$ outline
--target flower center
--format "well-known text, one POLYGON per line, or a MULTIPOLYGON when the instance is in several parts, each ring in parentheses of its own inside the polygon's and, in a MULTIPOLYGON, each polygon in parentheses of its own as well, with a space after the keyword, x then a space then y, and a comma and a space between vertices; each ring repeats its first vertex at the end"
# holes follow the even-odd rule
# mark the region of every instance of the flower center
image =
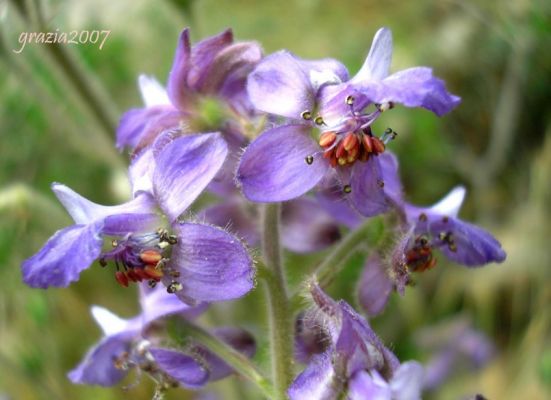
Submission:
MULTIPOLYGON (((350 113, 340 122, 335 126, 331 128, 322 130, 318 140, 318 145, 322 148, 323 158, 327 159, 333 168, 352 165, 357 161, 365 162, 372 156, 376 156, 384 152, 387 143, 396 137, 397 133, 389 128, 385 130, 384 134, 380 137, 374 136, 371 129, 371 125, 379 116, 382 112, 393 107, 393 103, 388 103, 380 105, 376 105, 376 110, 370 113, 361 113, 354 110, 354 96, 348 96, 345 101, 350 108, 350 113)), ((313 121, 317 125, 321 127, 326 125, 322 117, 318 115, 313 121)), ((312 120, 312 112, 306 111, 302 113, 303 120, 312 120)), ((305 158, 305 162, 310 165, 314 162, 314 155, 310 155, 305 158)))
POLYGON ((177 237, 174 235, 170 235, 166 229, 160 228, 156 232, 139 235, 129 235, 123 241, 113 240, 112 242, 113 250, 103 253, 100 257, 99 262, 102 267, 107 266, 109 261, 113 262, 116 267, 115 278, 120 285, 124 287, 128 287, 129 283, 147 281, 151 287, 154 287, 164 275, 166 263, 170 260, 165 256, 169 247, 177 243, 177 237))
POLYGON ((416 272, 422 272, 429 269, 433 268, 436 264, 437 260, 433 255, 432 251, 432 247, 426 235, 420 235, 415 238, 413 246, 406 252, 406 262, 409 270, 416 272))

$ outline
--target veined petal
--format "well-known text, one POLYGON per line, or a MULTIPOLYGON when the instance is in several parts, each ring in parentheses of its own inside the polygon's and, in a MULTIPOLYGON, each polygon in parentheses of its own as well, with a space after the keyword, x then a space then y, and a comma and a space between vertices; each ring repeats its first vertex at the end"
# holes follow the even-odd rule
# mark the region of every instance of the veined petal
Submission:
POLYGON ((451 94, 446 90, 445 83, 440 79, 433 76, 431 68, 423 67, 415 67, 398 72, 388 77, 382 81, 374 81, 362 82, 356 85, 358 91, 362 93, 374 103, 382 103, 391 102, 400 103, 408 107, 423 107, 435 113, 436 115, 441 116, 455 108, 460 102, 460 98, 451 94))
POLYGON ((101 342, 89 350, 84 359, 76 368, 69 372, 68 377, 73 383, 80 384, 107 386, 113 386, 123 379, 128 371, 116 368, 114 360, 129 350, 131 340, 132 336, 127 333, 123 333, 117 335, 105 337, 101 342))
POLYGON ((194 389, 198 389, 204 386, 207 382, 209 378, 209 374, 208 370, 192 357, 178 351, 162 348, 151 348, 150 351, 160 369, 187 388, 194 389))
POLYGON ((245 150, 237 170, 236 179, 241 184, 243 193, 247 199, 257 202, 273 202, 289 200, 300 196, 315 186, 321 179, 329 168, 327 161, 319 154, 319 146, 309 137, 310 127, 305 125, 286 125, 267 130, 260 136, 245 150), (310 166, 305 160, 307 156, 313 156, 313 162, 310 166))
POLYGON ((66 287, 72 282, 77 280, 82 270, 88 268, 99 255, 101 251, 102 241, 100 235, 102 223, 95 223, 87 225, 73 225, 58 231, 50 238, 39 252, 22 263, 22 273, 24 282, 29 286, 38 288, 59 287, 66 287))
MULTIPOLYGON (((244 295, 254 287, 252 259, 239 239, 219 228, 206 225, 191 223, 179 223, 172 226, 178 238, 178 243, 174 246, 169 267, 177 270, 180 274, 179 280, 184 288, 176 293, 184 301, 190 299, 197 301, 223 301, 238 298, 244 295)), ((164 277, 163 282, 170 285, 170 277, 164 277)))
POLYGON ((167 93, 165 88, 152 76, 148 76, 144 74, 141 74, 138 79, 138 83, 144 104, 146 108, 158 105, 169 105, 171 104, 167 93))
POLYGON ((344 65, 338 61, 330 58, 318 60, 301 60, 303 68, 307 70, 310 78, 310 81, 315 90, 316 90, 325 85, 338 84, 347 81, 349 77, 348 71, 344 65))
POLYGON ((129 321, 121 318, 116 315, 107 309, 103 307, 99 306, 91 306, 91 312, 93 317, 102 330, 105 336, 112 336, 127 331, 129 326, 129 321))
POLYGON ((415 361, 409 361, 400 365, 400 366, 395 372, 390 382, 390 387, 393 395, 393 399, 400 400, 417 400, 421 399, 421 389, 423 382, 424 371, 422 365, 415 361))
POLYGON ((352 204, 360 214, 366 217, 371 217, 388 211, 390 207, 390 202, 384 190, 385 183, 383 174, 381 170, 381 165, 378 156, 374 156, 369 158, 366 162, 356 162, 352 167, 352 172, 350 180, 351 193, 348 195, 352 204))
POLYGON ((145 284, 140 284, 140 302, 142 310, 141 319, 142 326, 146 326, 158 319, 175 314, 179 314, 189 318, 194 318, 204 312, 208 306, 205 302, 195 306, 190 306, 181 301, 178 297, 168 293, 165 288, 159 285, 152 289, 145 284))
POLYGON ((377 254, 373 254, 366 262, 360 280, 358 289, 359 303, 369 317, 377 315, 383 311, 387 303, 393 288, 393 284, 382 263, 381 257, 377 254))
POLYGON ((180 109, 184 109, 189 101, 189 93, 190 91, 187 82, 189 71, 191 67, 191 47, 188 28, 185 28, 180 35, 176 50, 174 59, 171 70, 169 74, 167 86, 167 92, 170 100, 173 105, 180 109))
POLYGON ((363 370, 356 372, 349 382, 348 400, 393 400, 392 393, 390 386, 375 372, 376 376, 372 376, 366 371, 363 370))
POLYGON ((130 201, 116 206, 105 206, 94 203, 80 195, 68 187, 58 183, 52 183, 52 189, 59 200, 74 220, 76 224, 87 224, 104 219, 109 216, 120 214, 147 214, 153 212, 155 206, 152 197, 146 194, 141 195, 136 197, 130 201))
POLYGON ((319 251, 331 245, 341 237, 338 225, 314 199, 308 198, 299 198, 289 202, 283 203, 281 215, 281 235, 284 246, 289 250, 300 253, 305 253, 319 251))
POLYGON ((155 156, 156 165, 153 176, 153 182, 154 194, 160 207, 171 223, 175 221, 201 193, 214 177, 226 159, 227 151, 227 145, 219 133, 191 135, 183 135, 173 138, 170 132, 158 138, 156 143, 161 142, 166 143, 155 156))
POLYGON ((392 57, 393 46, 392 33, 389 28, 382 28, 377 31, 374 37, 369 53, 363 65, 356 75, 351 80, 352 83, 373 80, 381 80, 387 77, 389 73, 392 57))
POLYGON ((331 351, 327 352, 314 356, 308 366, 302 373, 298 375, 289 388, 287 392, 290 400, 334 400, 340 392, 339 382, 335 375, 331 360, 331 351))
POLYGON ((313 112, 315 104, 315 89, 312 84, 308 72, 301 63, 299 59, 289 52, 283 50, 265 57, 248 77, 248 92, 253 104, 257 109, 265 112, 290 118, 299 119, 304 111, 313 112))
POLYGON ((441 232, 447 233, 451 232, 453 238, 454 246, 451 246, 446 243, 442 243, 439 248, 449 259, 460 264, 468 266, 480 266, 492 262, 503 262, 506 257, 505 251, 501 248, 501 244, 489 233, 483 229, 474 225, 455 218, 449 218, 446 223, 444 218, 440 217, 434 220, 433 216, 429 216, 430 228, 432 235, 437 238, 441 232))

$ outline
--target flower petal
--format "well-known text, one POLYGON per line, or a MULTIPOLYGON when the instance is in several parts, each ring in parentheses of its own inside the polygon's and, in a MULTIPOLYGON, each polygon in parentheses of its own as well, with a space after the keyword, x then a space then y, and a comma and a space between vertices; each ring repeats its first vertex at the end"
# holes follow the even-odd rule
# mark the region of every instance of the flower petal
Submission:
POLYGON ((85 225, 73 225, 58 231, 50 238, 39 252, 22 263, 22 273, 24 282, 28 285, 35 288, 66 287, 72 282, 77 280, 82 270, 88 268, 99 255, 101 251, 102 241, 100 235, 102 224, 100 223, 85 225))
POLYGON ((283 245, 288 249, 294 252, 301 253, 315 252, 323 249, 331 245, 341 237, 338 225, 334 221, 318 203, 318 202, 310 198, 300 198, 282 204, 281 223, 281 234, 283 245))
POLYGON ((91 306, 91 312, 93 317, 102 330, 105 336, 112 336, 127 331, 129 327, 129 321, 121 318, 116 315, 107 309, 103 307, 99 306, 91 306))
POLYGON ((168 95, 165 88, 157 81, 154 77, 141 74, 138 79, 138 83, 144 104, 146 108, 158 105, 171 105, 168 95))
POLYGON ((177 46, 174 59, 171 70, 169 74, 167 85, 167 93, 172 104, 178 108, 183 109, 189 103, 189 88, 187 82, 189 71, 191 67, 191 47, 188 27, 181 32, 177 46))
POLYGON ((371 217, 385 212, 389 210, 391 204, 384 190, 385 183, 379 158, 376 156, 368 158, 367 162, 356 162, 352 168, 352 174, 350 180, 351 193, 349 194, 349 198, 352 204, 360 214, 366 217, 371 217))
POLYGON ((205 302, 192 307, 184 303, 177 297, 169 293, 161 284, 152 289, 148 287, 146 283, 140 284, 140 301, 142 312, 140 322, 142 326, 147 326, 151 323, 157 320, 174 314, 178 314, 188 318, 195 318, 204 312, 208 306, 205 302))
POLYGON ((363 400, 367 399, 372 400, 391 400, 393 399, 391 390, 387 383, 379 376, 373 377, 366 371, 361 370, 357 372, 349 381, 349 385, 348 400, 363 400))
POLYGON ((445 215, 451 217, 457 217, 458 214, 465 197, 466 193, 466 189, 462 186, 458 186, 453 189, 443 198, 437 203, 431 206, 430 210, 437 214, 445 215))
POLYGON ((374 254, 367 259, 360 281, 358 293, 359 298, 359 302, 366 314, 371 317, 377 315, 383 311, 387 303, 393 288, 393 284, 386 271, 382 263, 381 257, 377 254, 374 254))
POLYGON ((460 103, 460 98, 451 94, 446 90, 445 83, 440 79, 433 76, 431 68, 423 67, 415 67, 398 72, 388 77, 382 81, 372 81, 362 82, 355 87, 374 103, 382 103, 391 102, 400 103, 408 107, 422 107, 431 111, 440 116, 450 111, 460 103))
POLYGON ((74 220, 76 224, 87 224, 104 219, 109 216, 120 214, 148 214, 154 211, 155 204, 151 196, 146 194, 136 197, 130 201, 116 206, 105 206, 94 203, 85 198, 66 186, 58 183, 52 183, 52 189, 59 200, 63 205, 74 220))
POLYGON ((374 37, 369 53, 363 65, 356 75, 351 80, 353 83, 372 80, 381 80, 387 77, 389 73, 392 57, 393 46, 392 37, 392 32, 387 28, 380 28, 377 32, 374 37))
POLYGON ((115 368, 114 360, 129 350, 132 336, 127 333, 117 335, 105 337, 101 342, 89 350, 84 359, 76 368, 69 372, 68 377, 73 383, 80 384, 107 386, 113 386, 123 379, 127 372, 126 370, 115 368))
POLYGON ((293 199, 305 193, 317 184, 328 170, 329 166, 326 160, 322 158, 317 145, 310 137, 309 133, 311 128, 305 125, 286 125, 267 130, 253 142, 245 151, 238 166, 236 178, 241 185, 243 193, 248 200, 259 202, 275 202, 293 199), (309 166, 304 159, 308 156, 313 156, 313 163, 309 166))
POLYGON ((192 357, 178 351, 162 348, 151 348, 150 351, 160 369, 187 388, 194 389, 198 389, 204 386, 207 382, 209 378, 209 374, 208 370, 192 357))
MULTIPOLYGON (((178 238, 178 243, 174 246, 169 267, 176 269, 180 274, 179 280, 184 287, 176 294, 185 301, 189 299, 201 301, 222 301, 242 297, 254 287, 252 259, 239 239, 219 228, 206 225, 191 223, 180 223, 172 226, 178 238)), ((170 277, 164 277, 163 282, 170 285, 170 277)))
POLYGON ((166 143, 155 156, 156 165, 153 176, 154 195, 158 202, 160 207, 171 223, 177 219, 201 193, 214 177, 224 162, 227 154, 227 145, 219 133, 192 135, 182 135, 174 138, 170 132, 158 138, 154 147, 160 142, 166 143))
POLYGON ((312 84, 308 72, 297 57, 287 51, 283 50, 265 57, 248 77, 248 92, 252 102, 257 109, 265 112, 290 118, 299 119, 304 111, 309 111, 313 112, 315 103, 315 89, 312 84))
POLYGON ((334 372, 331 360, 331 352, 326 352, 312 357, 312 360, 304 371, 298 375, 289 388, 287 392, 290 400, 330 400, 336 398, 340 391, 337 379, 334 372))
POLYGON ((393 399, 402 400, 416 400, 421 399, 421 389, 423 382, 424 371, 422 365, 415 361, 409 361, 400 365, 400 366, 395 372, 390 382, 390 386, 393 395, 393 399))

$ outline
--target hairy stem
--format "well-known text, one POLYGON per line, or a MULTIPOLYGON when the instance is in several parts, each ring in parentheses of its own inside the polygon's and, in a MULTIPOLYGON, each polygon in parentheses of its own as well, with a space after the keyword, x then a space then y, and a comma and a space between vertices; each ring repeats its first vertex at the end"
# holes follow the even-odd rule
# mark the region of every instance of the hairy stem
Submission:
MULTIPOLYGON (((356 229, 350 232, 338 243, 324 260, 314 271, 312 275, 316 278, 322 288, 327 287, 342 270, 346 264, 346 262, 354 253, 360 245, 366 245, 370 247, 376 244, 382 238, 384 230, 384 225, 381 217, 367 219, 356 229)), ((300 309, 301 297, 300 293, 295 293, 291 298, 292 310, 300 309)))
POLYGON ((169 320, 169 329, 172 337, 185 347, 188 343, 185 339, 191 337, 203 345, 207 347, 210 351, 223 360, 235 370, 239 374, 248 380, 258 388, 266 398, 273 399, 273 388, 270 382, 257 368, 249 359, 204 329, 183 318, 174 319, 169 320))
POLYGON ((275 399, 282 400, 287 398, 287 389, 291 382, 293 375, 293 351, 292 316, 290 312, 289 299, 287 294, 286 281, 282 263, 279 229, 280 204, 267 204, 264 209, 263 220, 262 251, 266 269, 263 275, 266 285, 269 307, 271 356, 272 362, 272 373, 275 389, 275 399))

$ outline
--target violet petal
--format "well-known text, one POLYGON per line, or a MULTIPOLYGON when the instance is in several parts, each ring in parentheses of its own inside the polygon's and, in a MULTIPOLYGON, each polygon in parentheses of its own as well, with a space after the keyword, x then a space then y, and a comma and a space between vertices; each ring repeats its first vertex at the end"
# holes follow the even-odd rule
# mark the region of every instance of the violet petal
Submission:
POLYGON ((371 217, 388 211, 391 206, 384 189, 385 183, 379 159, 376 155, 375 157, 371 157, 365 162, 356 162, 352 167, 352 174, 350 180, 351 193, 348 195, 352 204, 360 214, 366 217, 371 217))
POLYGON ((393 284, 384 267, 381 257, 378 254, 374 254, 367 259, 360 279, 358 292, 359 302, 366 314, 371 317, 377 315, 383 311, 387 303, 393 288, 393 284))
POLYGON ((287 392, 290 400, 331 400, 335 399, 340 391, 335 384, 336 379, 331 360, 331 352, 327 352, 321 354, 315 355, 307 367, 302 373, 298 375, 289 388, 287 392))
POLYGON ((204 367, 192 357, 178 351, 161 348, 151 348, 150 351, 160 369, 184 386, 184 387, 192 389, 198 389, 202 387, 208 382, 209 376, 208 369, 204 367))
POLYGON ((387 77, 389 73, 392 57, 393 44, 391 31, 387 28, 381 28, 376 32, 368 55, 363 65, 356 75, 351 80, 351 82, 358 82, 372 80, 381 80, 387 77))

